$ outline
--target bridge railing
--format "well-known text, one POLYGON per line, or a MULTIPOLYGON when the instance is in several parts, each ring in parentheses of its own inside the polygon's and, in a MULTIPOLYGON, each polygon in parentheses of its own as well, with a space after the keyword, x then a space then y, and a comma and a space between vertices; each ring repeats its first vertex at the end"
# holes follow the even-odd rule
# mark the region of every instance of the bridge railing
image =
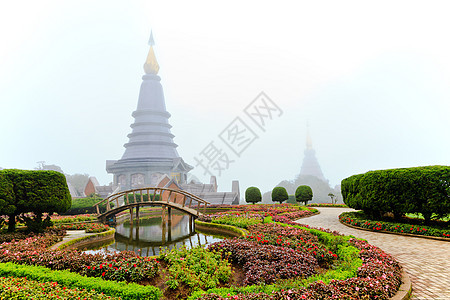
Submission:
POLYGON ((153 203, 161 205, 172 203, 180 204, 182 208, 187 207, 196 211, 198 217, 200 214, 200 210, 203 208, 205 214, 207 205, 210 203, 195 195, 185 191, 166 188, 150 187, 146 187, 144 188, 140 188, 122 191, 118 193, 111 195, 95 204, 97 214, 100 215, 100 207, 103 203, 106 207, 106 212, 122 206, 127 206, 131 204, 146 203, 153 203))

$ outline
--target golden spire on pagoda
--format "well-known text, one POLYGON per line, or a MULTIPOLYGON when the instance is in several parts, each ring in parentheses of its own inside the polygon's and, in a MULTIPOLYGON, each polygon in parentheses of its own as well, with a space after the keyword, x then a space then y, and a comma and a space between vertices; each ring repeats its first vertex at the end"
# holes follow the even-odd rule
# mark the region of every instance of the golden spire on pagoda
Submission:
POLYGON ((306 148, 309 149, 307 150, 312 149, 312 141, 309 131, 309 121, 307 124, 307 131, 306 144, 306 148))
POLYGON ((154 41, 152 31, 150 37, 148 44, 150 45, 150 47, 146 61, 144 65, 144 70, 146 74, 151 74, 155 75, 158 73, 159 69, 159 65, 156 59, 156 57, 154 53, 153 46, 155 44, 154 41))

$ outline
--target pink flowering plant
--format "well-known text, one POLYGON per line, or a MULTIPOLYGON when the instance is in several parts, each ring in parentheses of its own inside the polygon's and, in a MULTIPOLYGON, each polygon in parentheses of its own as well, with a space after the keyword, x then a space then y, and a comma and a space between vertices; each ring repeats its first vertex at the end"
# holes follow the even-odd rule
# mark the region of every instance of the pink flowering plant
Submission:
POLYGON ((51 220, 54 224, 65 223, 74 223, 92 221, 97 221, 97 216, 92 214, 81 214, 79 215, 68 216, 62 215, 53 215, 51 216, 51 220))
POLYGON ((74 299, 87 299, 98 300, 109 299, 113 300, 122 298, 118 297, 113 297, 102 294, 104 293, 99 293, 94 290, 90 290, 75 288, 69 288, 62 286, 56 282, 38 282, 33 280, 29 280, 25 277, 18 278, 10 277, 0 277, 0 299, 74 299))
POLYGON ((401 269, 398 263, 391 257, 378 248, 371 245, 364 241, 351 238, 348 242, 360 250, 360 256, 363 262, 357 271, 354 277, 341 280, 332 279, 327 281, 317 280, 310 283, 302 288, 298 283, 290 282, 293 287, 289 287, 289 284, 283 286, 277 285, 254 286, 245 288, 223 289, 217 289, 209 290, 206 294, 198 293, 193 295, 188 299, 215 300, 234 300, 232 299, 245 300, 265 299, 274 300, 311 299, 321 299, 325 300, 338 299, 348 299, 352 300, 363 299, 388 299, 394 295, 398 289, 401 283, 401 269))
POLYGON ((107 225, 99 223, 77 223, 73 224, 59 224, 55 227, 60 228, 66 230, 85 230, 86 233, 98 233, 106 231, 110 229, 111 228, 107 225))
POLYGON ((403 234, 404 233, 417 235, 432 236, 443 238, 450 238, 450 230, 442 227, 441 228, 430 226, 423 225, 419 224, 412 224, 392 222, 368 219, 363 213, 359 212, 347 212, 343 213, 339 216, 339 220, 344 223, 354 226, 376 231, 394 232, 403 234))
POLYGON ((83 275, 113 280, 136 282, 153 278, 157 274, 159 264, 155 259, 137 256, 134 252, 128 251, 124 251, 117 253, 104 255, 100 254, 90 254, 75 250, 50 250, 49 247, 62 239, 65 233, 64 230, 55 230, 43 234, 33 235, 21 240, 14 240, 0 244, 0 262, 13 262, 18 264, 44 266, 54 270, 69 270, 83 275))

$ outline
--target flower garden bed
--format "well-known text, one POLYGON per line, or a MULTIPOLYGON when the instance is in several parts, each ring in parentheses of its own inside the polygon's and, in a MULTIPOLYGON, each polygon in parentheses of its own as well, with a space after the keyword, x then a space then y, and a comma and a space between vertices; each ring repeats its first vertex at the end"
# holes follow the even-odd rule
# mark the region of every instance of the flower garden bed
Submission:
POLYGON ((311 203, 306 205, 308 206, 306 207, 335 207, 346 208, 349 207, 345 204, 341 204, 325 203, 311 203))
POLYGON ((158 264, 155 259, 144 257, 140 257, 129 251, 125 251, 104 256, 99 254, 87 254, 77 250, 50 250, 49 247, 61 240, 65 233, 64 229, 51 232, 32 236, 25 239, 17 241, 6 242, 0 245, 0 262, 13 262, 19 264, 42 266, 55 270, 67 270, 91 277, 99 277, 112 280, 125 280, 131 282, 138 282, 150 279, 157 274, 158 264))
POLYGON ((104 224, 98 223, 77 223, 73 224, 60 224, 56 225, 56 228, 58 228, 66 230, 85 230, 86 233, 98 233, 107 231, 111 228, 109 226, 104 224))
MULTIPOLYGON (((299 226, 286 216, 292 213, 287 211, 265 218, 263 222, 246 227, 250 234, 244 238, 230 239, 210 245, 209 249, 222 252, 235 264, 242 266, 244 272, 243 287, 215 288, 204 291, 194 292, 189 299, 327 299, 360 299, 366 297, 372 299, 387 299, 395 294, 401 283, 402 272, 400 267, 394 259, 379 249, 362 241, 339 235, 333 232, 299 226)), ((210 219, 212 223, 218 215, 213 215, 210 219)), ((251 206, 247 206, 246 211, 250 212, 251 206)))
POLYGON ((72 223, 85 222, 94 222, 98 221, 96 215, 88 214, 84 214, 80 215, 67 216, 61 215, 55 215, 51 216, 51 220, 54 224, 67 223, 74 224, 72 223))
POLYGON ((41 282, 30 280, 25 277, 18 278, 12 277, 2 277, 0 280, 0 299, 91 299, 95 300, 110 299, 114 300, 121 298, 117 297, 111 297, 101 293, 99 293, 94 290, 89 291, 85 289, 75 288, 71 289, 61 285, 56 282, 41 282))
POLYGON ((437 238, 441 240, 446 240, 450 241, 450 230, 446 229, 441 229, 434 227, 422 225, 418 225, 383 221, 376 221, 368 219, 362 212, 345 212, 340 215, 339 219, 341 223, 357 228, 378 232, 401 234, 402 235, 412 235, 416 236, 423 237, 437 238))
POLYGON ((202 217, 196 224, 209 224, 213 227, 235 228, 240 237, 226 240, 212 244, 206 249, 200 248, 172 250, 161 253, 158 259, 138 256, 132 252, 123 252, 111 254, 88 254, 75 250, 49 250, 50 246, 61 240, 65 233, 64 229, 52 229, 44 234, 12 237, 0 245, 0 276, 25 277, 40 283, 29 283, 34 287, 46 282, 56 282, 64 289, 84 288, 102 299, 101 293, 113 297, 119 296, 123 299, 270 299, 387 299, 396 293, 401 283, 401 268, 393 258, 367 242, 340 235, 335 232, 298 225, 292 220, 315 213, 311 209, 301 210, 298 206, 284 205, 255 205, 237 206, 227 211, 202 217))

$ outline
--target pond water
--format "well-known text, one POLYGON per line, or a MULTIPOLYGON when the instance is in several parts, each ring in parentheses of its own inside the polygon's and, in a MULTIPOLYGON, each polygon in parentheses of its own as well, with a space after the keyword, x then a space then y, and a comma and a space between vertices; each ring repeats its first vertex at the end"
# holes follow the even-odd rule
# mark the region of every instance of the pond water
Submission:
POLYGON ((166 219, 163 223, 161 216, 148 218, 142 217, 138 226, 135 222, 132 226, 128 221, 115 226, 116 231, 114 240, 112 244, 105 246, 100 246, 97 244, 93 244, 88 248, 97 250, 87 250, 86 252, 91 253, 106 252, 110 251, 114 252, 127 250, 132 251, 141 256, 152 256, 159 255, 160 248, 171 249, 175 247, 180 248, 184 246, 191 248, 199 245, 204 246, 221 240, 227 237, 212 235, 196 231, 191 229, 190 218, 188 215, 177 215, 173 214, 171 224, 169 224, 166 219))

